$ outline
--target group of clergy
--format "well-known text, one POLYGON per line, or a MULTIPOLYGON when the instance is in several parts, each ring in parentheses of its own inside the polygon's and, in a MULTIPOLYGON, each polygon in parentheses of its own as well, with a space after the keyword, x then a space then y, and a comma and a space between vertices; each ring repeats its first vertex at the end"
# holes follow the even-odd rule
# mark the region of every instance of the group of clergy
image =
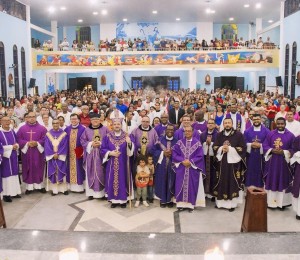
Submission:
MULTIPOLYGON (((243 200, 245 187, 253 186, 264 187, 267 192, 267 202, 269 208, 284 210, 288 206, 292 205, 296 213, 296 218, 300 220, 300 202, 299 198, 300 182, 300 137, 296 137, 286 127, 286 119, 279 117, 276 121, 276 129, 271 131, 261 124, 261 115, 255 113, 252 119, 252 126, 243 132, 241 119, 238 113, 228 113, 222 123, 222 131, 218 131, 214 120, 210 119, 203 124, 202 119, 192 123, 191 115, 186 114, 182 116, 180 129, 168 122, 168 115, 161 114, 161 124, 152 129, 150 119, 147 115, 141 118, 141 124, 130 132, 122 130, 122 124, 130 127, 130 121, 114 117, 111 131, 101 124, 99 113, 90 114, 91 124, 87 127, 80 125, 80 117, 76 114, 70 114, 70 125, 62 130, 57 119, 52 120, 53 129, 48 131, 37 122, 35 112, 29 112, 26 116, 26 122, 16 134, 10 127, 10 118, 5 116, 1 120, 0 141, 0 189, 4 201, 10 202, 15 198, 20 198, 21 191, 18 173, 18 155, 20 151, 22 163, 22 178, 26 189, 25 194, 29 194, 35 189, 43 193, 50 190, 54 196, 60 193, 67 195, 69 191, 83 193, 90 199, 101 198, 109 200, 113 209, 119 205, 123 209, 134 198, 134 179, 136 172, 136 159, 140 156, 152 155, 155 165, 154 196, 159 199, 161 208, 172 207, 175 201, 178 210, 188 210, 192 212, 196 206, 205 206, 205 197, 209 197, 216 202, 216 208, 225 208, 232 212, 243 200)), ((202 113, 198 112, 194 116, 202 118, 202 113)))

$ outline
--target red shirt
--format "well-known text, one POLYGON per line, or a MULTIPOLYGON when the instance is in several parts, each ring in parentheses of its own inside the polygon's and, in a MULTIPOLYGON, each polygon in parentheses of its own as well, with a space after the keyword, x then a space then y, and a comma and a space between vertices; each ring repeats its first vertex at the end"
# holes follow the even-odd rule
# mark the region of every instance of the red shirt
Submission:
POLYGON ((88 127, 90 125, 91 121, 89 115, 85 116, 82 114, 79 115, 80 119, 80 123, 86 127, 88 127))
MULTIPOLYGON (((267 116, 269 119, 274 119, 277 112, 272 112, 270 111, 267 116)), ((267 106, 267 110, 273 109, 271 110, 277 111, 277 107, 274 105, 270 105, 272 106, 267 106)))

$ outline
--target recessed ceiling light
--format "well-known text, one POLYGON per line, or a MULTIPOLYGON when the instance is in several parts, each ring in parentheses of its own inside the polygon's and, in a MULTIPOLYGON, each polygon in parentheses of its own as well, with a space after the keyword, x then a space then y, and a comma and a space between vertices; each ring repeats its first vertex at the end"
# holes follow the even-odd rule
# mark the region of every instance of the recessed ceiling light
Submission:
POLYGON ((261 6, 261 3, 258 3, 254 6, 258 9, 261 8, 262 4, 261 6))
POLYGON ((176 18, 176 21, 180 21, 181 19, 180 18, 176 18))
POLYGON ((157 10, 153 10, 152 12, 153 14, 157 14, 158 13, 157 10))
POLYGON ((49 13, 54 13, 55 12, 55 8, 52 6, 51 5, 48 9, 49 13))
POLYGON ((98 12, 94 11, 96 12, 93 12, 93 15, 98 15, 98 12))
POLYGON ((230 16, 229 21, 233 21, 234 19, 235 18, 231 17, 230 16))
POLYGON ((123 21, 126 22, 129 20, 126 18, 124 18, 123 21))
POLYGON ((103 15, 107 15, 108 11, 105 9, 101 11, 102 16, 103 15))
POLYGON ((272 23, 273 23, 273 20, 270 20, 267 22, 272 23))
POLYGON ((207 8, 206 11, 207 14, 214 14, 215 12, 216 11, 209 8, 207 8))
POLYGON ((245 9, 246 8, 249 8, 251 6, 248 4, 244 4, 245 9))
POLYGON ((66 8, 65 6, 61 6, 63 7, 59 7, 61 8, 59 9, 63 11, 67 9, 66 8))
POLYGON ((82 19, 78 19, 78 22, 81 23, 84 21, 82 19))

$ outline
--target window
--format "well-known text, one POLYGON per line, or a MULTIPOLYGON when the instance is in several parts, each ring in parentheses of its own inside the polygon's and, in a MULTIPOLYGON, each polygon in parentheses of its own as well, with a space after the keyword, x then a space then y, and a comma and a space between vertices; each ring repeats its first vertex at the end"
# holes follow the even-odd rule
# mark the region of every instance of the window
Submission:
POLYGON ((285 50, 285 66, 284 83, 284 96, 288 95, 288 88, 289 72, 289 44, 287 44, 285 50))
POLYGON ((26 77, 26 68, 25 55, 25 51, 23 47, 21 49, 21 65, 22 81, 22 95, 27 95, 26 77))
POLYGON ((180 77, 170 77, 170 79, 168 81, 168 89, 174 91, 179 91, 180 87, 180 77))
MULTIPOLYGON (((15 65, 14 68, 14 79, 15 93, 15 97, 18 99, 20 99, 19 81, 19 77, 18 64, 18 50, 16 45, 14 45, 13 48, 13 64, 15 65)), ((9 87, 11 87, 10 85, 9 87)))
POLYGON ((7 97, 6 80, 5 60, 5 57, 4 46, 3 42, 0 42, 0 74, 1 86, 0 91, 1 89, 1 93, 0 93, 2 98, 6 98, 7 97))
POLYGON ((292 61, 291 78, 291 99, 293 99, 295 98, 295 94, 296 74, 296 68, 297 62, 296 64, 297 58, 297 43, 295 42, 293 43, 292 52, 292 61))
POLYGON ((142 87, 142 78, 140 77, 132 77, 131 80, 131 88, 135 90, 143 88, 142 87))

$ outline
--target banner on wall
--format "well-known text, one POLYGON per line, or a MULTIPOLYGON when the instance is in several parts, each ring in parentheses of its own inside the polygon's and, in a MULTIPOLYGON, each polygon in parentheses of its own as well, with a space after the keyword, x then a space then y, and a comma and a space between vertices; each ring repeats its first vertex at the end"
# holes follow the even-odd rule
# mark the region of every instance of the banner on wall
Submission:
POLYGON ((226 66, 243 64, 244 65, 256 65, 260 64, 267 67, 278 67, 278 50, 249 50, 243 51, 233 50, 235 51, 195 52, 160 52, 150 53, 140 52, 136 53, 124 52, 91 53, 73 52, 33 52, 33 65, 34 69, 43 69, 57 67, 89 67, 87 68, 96 67, 137 66, 162 66, 195 65, 204 66, 211 65, 226 66))
POLYGON ((56 91, 56 73, 47 73, 46 76, 46 82, 47 90, 48 92, 46 93, 55 93, 56 91))

